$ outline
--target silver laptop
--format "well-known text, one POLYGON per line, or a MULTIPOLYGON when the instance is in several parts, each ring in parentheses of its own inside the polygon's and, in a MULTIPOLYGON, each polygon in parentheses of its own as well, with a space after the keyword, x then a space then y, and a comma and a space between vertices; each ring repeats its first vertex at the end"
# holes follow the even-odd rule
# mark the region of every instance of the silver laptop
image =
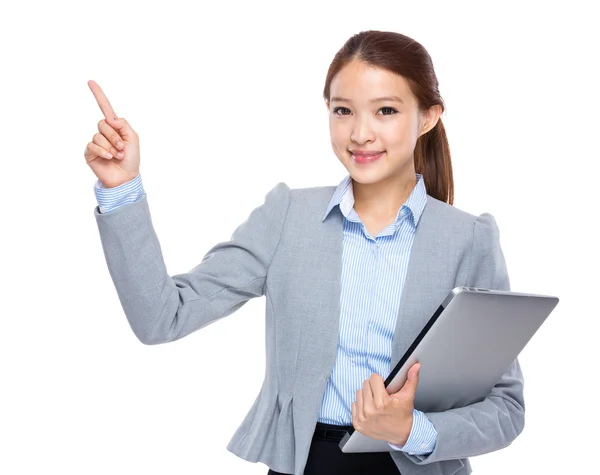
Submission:
MULTIPOLYGON (((490 392, 558 303, 557 297, 466 287, 457 287, 451 291, 384 382, 389 395, 399 391, 407 379, 408 370, 416 361, 421 363, 418 386, 415 398, 415 408, 424 412, 439 412, 468 405, 483 400, 490 392)), ((380 452, 393 450, 386 441, 372 439, 354 430, 345 435, 339 445, 343 452, 380 452)))

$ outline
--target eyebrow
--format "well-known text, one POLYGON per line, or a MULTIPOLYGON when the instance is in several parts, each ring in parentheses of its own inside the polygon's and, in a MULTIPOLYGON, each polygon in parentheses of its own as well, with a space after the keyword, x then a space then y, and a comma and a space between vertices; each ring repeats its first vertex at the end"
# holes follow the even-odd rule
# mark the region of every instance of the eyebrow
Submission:
MULTIPOLYGON (((375 98, 370 100, 371 103, 387 101, 404 103, 402 99, 400 97, 396 96, 385 96, 383 97, 375 98)), ((353 102, 349 99, 348 99, 340 97, 332 97, 330 102, 353 102)))

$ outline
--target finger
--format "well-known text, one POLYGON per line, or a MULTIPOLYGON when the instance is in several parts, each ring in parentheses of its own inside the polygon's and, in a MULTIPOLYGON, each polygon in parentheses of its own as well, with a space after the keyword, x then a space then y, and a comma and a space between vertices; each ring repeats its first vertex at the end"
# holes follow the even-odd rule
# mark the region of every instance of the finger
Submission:
POLYGON ((410 394, 413 396, 415 395, 419 379, 418 375, 421 367, 420 363, 415 363, 409 370, 407 377, 407 380, 404 385, 402 389, 403 392, 410 394))
POLYGON ((123 140, 121 136, 112 126, 108 124, 106 120, 103 119, 98 122, 98 128, 101 134, 105 136, 112 145, 119 150, 124 150, 124 144, 123 140))
POLYGON ((384 381, 382 377, 377 373, 373 373, 370 379, 370 387, 372 392, 372 396, 374 405, 378 408, 382 408, 389 397, 389 396, 386 390, 384 381))
POLYGON ((361 420, 364 418, 363 397, 363 393, 362 389, 359 389, 356 394, 356 410, 357 420, 361 420))
POLYGON ((107 159, 112 159, 113 155, 109 152, 103 148, 96 144, 90 141, 87 146, 84 153, 85 158, 87 163, 92 161, 99 157, 107 159))
POLYGON ((110 120, 118 118, 112 107, 108 99, 98 84, 91 79, 88 84, 100 108, 106 119, 110 120))
POLYGON ((362 390, 363 396, 363 406, 366 412, 367 408, 370 412, 374 407, 373 398, 373 394, 370 383, 369 379, 364 381, 362 390))
POLYGON ((413 370, 413 373, 412 378, 417 382, 418 382, 421 366, 421 364, 420 363, 416 363, 412 366, 411 370, 413 370))
POLYGON ((93 142, 109 152, 114 156, 118 158, 124 158, 124 153, 114 148, 105 136, 99 133, 96 133, 93 138, 93 142))
POLYGON ((106 121, 116 130, 117 130, 123 139, 127 141, 130 141, 136 137, 137 137, 137 133, 133 130, 129 123, 123 118, 119 118, 111 121, 106 121))

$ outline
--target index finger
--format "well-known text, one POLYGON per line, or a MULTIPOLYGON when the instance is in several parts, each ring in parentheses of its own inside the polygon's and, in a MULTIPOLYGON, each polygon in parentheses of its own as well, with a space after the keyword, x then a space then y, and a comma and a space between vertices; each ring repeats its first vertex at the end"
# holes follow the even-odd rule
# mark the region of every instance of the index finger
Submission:
POLYGON ((112 107, 108 99, 98 84, 91 79, 88 84, 97 101, 98 104, 106 119, 116 120, 117 116, 112 107))
POLYGON ((377 405, 381 406, 384 402, 386 400, 390 397, 386 390, 383 378, 377 373, 373 373, 368 381, 372 392, 373 398, 377 405))

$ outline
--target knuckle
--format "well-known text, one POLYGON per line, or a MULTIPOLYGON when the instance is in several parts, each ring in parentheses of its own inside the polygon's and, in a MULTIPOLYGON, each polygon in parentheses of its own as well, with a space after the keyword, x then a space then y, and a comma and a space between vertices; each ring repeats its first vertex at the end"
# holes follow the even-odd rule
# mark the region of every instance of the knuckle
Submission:
POLYGON ((98 144, 98 143, 102 141, 103 137, 103 135, 99 133, 96 133, 93 137, 93 142, 98 144))
POLYGON ((111 137, 111 142, 115 144, 122 139, 120 137, 118 134, 113 134, 111 137))
POLYGON ((99 119, 98 126, 99 128, 103 127, 106 123, 105 119, 101 119, 100 121, 99 119))

